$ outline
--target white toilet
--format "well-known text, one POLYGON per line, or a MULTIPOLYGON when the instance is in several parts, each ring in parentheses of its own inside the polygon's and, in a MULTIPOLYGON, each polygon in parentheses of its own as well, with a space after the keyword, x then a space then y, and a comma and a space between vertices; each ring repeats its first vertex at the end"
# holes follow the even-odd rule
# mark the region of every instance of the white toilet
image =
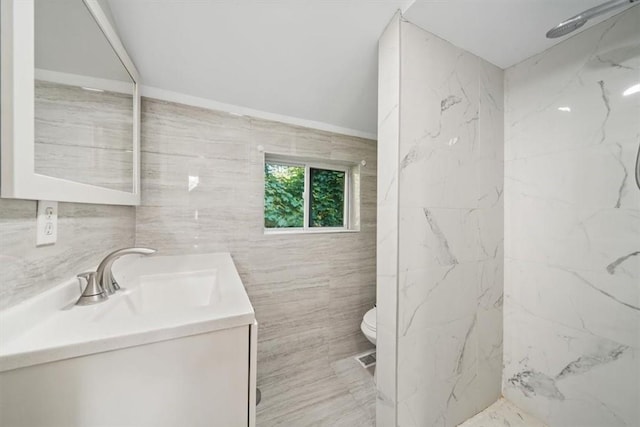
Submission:
POLYGON ((376 324, 377 310, 375 306, 373 308, 366 312, 363 318, 361 325, 361 329, 366 338, 373 344, 376 345, 376 324))

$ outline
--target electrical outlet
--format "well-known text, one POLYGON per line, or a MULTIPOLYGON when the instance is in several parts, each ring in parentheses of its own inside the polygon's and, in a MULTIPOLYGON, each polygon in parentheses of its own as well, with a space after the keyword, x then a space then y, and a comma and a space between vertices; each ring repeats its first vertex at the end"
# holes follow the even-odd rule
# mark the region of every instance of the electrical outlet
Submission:
POLYGON ((57 239, 57 228, 58 206, 58 202, 52 201, 38 201, 37 208, 37 228, 36 245, 38 246, 54 244, 57 239))

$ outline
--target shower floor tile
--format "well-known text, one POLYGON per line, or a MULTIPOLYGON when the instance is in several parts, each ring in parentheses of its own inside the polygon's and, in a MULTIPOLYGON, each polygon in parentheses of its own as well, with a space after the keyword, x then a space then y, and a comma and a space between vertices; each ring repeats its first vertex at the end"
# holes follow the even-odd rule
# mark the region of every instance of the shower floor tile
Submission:
POLYGON ((488 408, 458 426, 460 427, 494 427, 499 426, 522 427, 548 427, 546 424, 534 417, 522 411, 508 400, 501 398, 488 408))
POLYGON ((305 427, 309 426, 328 427, 340 426, 349 427, 375 427, 375 397, 376 393, 372 368, 365 369, 355 360, 353 355, 329 364, 321 364, 305 371, 299 371, 265 384, 261 384, 262 400, 257 409, 257 425, 261 427, 282 426, 305 427))

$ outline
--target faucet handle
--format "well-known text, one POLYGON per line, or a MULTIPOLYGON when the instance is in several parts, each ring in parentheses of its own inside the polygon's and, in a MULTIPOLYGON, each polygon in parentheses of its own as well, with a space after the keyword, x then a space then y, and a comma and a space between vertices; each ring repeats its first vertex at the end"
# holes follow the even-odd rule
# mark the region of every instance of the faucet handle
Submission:
POLYGON ((87 284, 82 294, 76 303, 76 305, 88 305, 98 303, 109 299, 104 290, 98 283, 97 278, 97 273, 93 271, 78 274, 77 278, 86 279, 87 284))

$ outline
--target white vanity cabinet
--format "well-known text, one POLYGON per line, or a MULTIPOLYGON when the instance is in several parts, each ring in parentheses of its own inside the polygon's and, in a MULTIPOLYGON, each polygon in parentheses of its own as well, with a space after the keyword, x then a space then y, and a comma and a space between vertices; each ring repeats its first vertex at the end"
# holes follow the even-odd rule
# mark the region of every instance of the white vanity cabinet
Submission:
POLYGON ((254 382, 250 380, 251 365, 250 348, 251 326, 247 325, 218 331, 32 366, 0 373, 0 425, 16 427, 57 426, 142 426, 157 427, 194 426, 244 427, 256 425, 250 419, 249 401, 250 387, 254 382))
POLYGON ((23 427, 85 427, 114 426, 159 427, 166 426, 255 427, 257 325, 252 307, 229 254, 204 254, 200 255, 143 257, 130 262, 118 276, 124 289, 104 302, 90 306, 74 306, 73 301, 79 297, 77 282, 65 283, 18 307, 0 313, 0 426, 23 427))

